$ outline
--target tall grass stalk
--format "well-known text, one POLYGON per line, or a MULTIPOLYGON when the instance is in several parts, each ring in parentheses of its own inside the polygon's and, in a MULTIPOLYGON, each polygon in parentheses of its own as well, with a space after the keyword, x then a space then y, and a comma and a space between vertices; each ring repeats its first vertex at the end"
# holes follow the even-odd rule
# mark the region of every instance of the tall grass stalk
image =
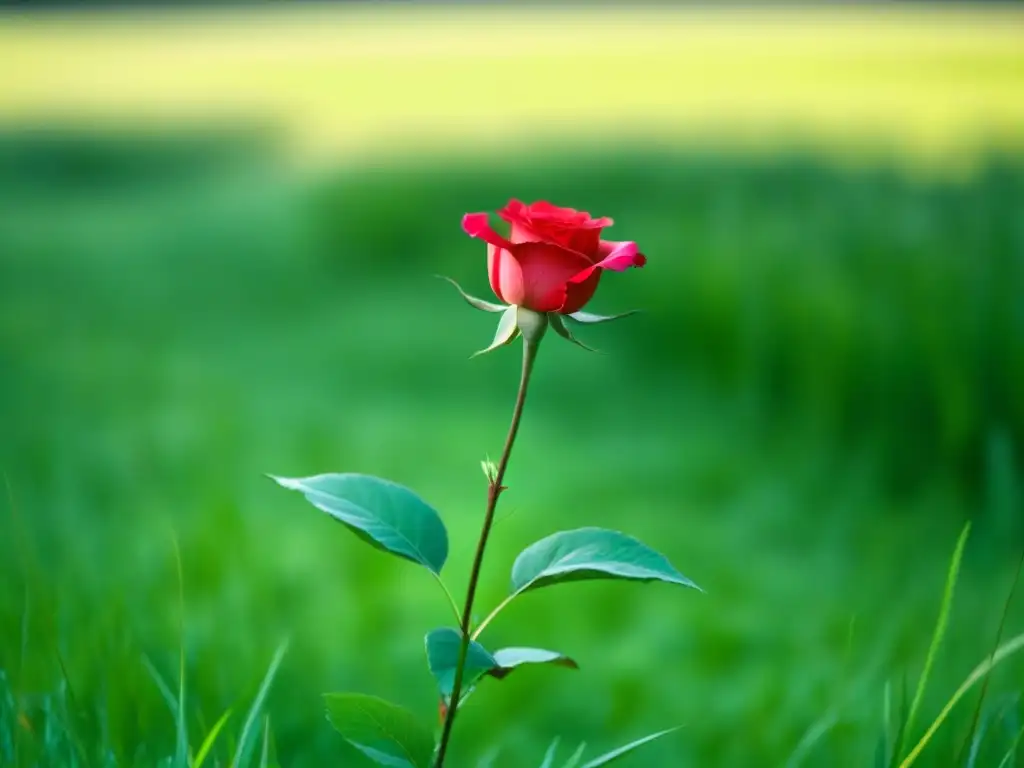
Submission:
POLYGON ((940 645, 947 629, 950 611, 962 557, 971 526, 970 520, 965 525, 958 540, 951 560, 939 615, 921 675, 903 728, 897 755, 903 754, 911 734, 917 713, 922 703, 928 680, 940 645))
POLYGON ((1016 636, 998 648, 996 652, 980 664, 972 671, 946 704, 920 740, 900 764, 899 768, 909 768, 916 760, 960 700, 974 685, 987 676, 992 669, 1006 659, 1024 648, 1024 632, 1016 636))

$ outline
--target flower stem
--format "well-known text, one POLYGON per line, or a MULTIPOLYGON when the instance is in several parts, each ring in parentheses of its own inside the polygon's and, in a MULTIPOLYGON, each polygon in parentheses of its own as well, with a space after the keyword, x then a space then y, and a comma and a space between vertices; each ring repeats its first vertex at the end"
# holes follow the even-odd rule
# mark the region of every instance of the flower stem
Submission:
POLYGON ((461 697, 465 663, 470 640, 471 617, 485 552, 493 524, 498 499, 503 488, 502 483, 518 430, 525 402, 530 376, 540 340, 544 330, 543 324, 536 333, 523 333, 523 359, 520 383, 509 430, 494 478, 489 484, 487 502, 483 525, 472 565, 461 623, 461 641, 449 707, 446 714, 433 768, 443 768, 455 716, 461 697))

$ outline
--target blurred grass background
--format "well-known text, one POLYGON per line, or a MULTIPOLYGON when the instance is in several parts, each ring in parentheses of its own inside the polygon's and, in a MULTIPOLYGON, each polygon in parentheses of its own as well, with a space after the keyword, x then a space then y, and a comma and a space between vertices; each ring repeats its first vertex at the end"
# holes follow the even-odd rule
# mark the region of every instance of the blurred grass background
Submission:
MULTIPOLYGON (((442 595, 419 571, 371 550, 261 475, 361 470, 410 485, 441 510, 453 535, 448 581, 461 594, 485 496, 478 460, 501 449, 519 361, 514 351, 466 360, 490 339, 493 319, 470 311, 434 272, 486 295, 481 249, 458 230, 461 214, 539 197, 616 218, 610 237, 639 241, 649 266, 604 280, 594 311, 643 308, 643 316, 579 333, 605 355, 547 342, 511 471, 481 598, 486 608, 502 597, 518 550, 557 529, 591 524, 623 529, 659 546, 707 595, 610 584, 573 585, 521 599, 486 633, 492 643, 552 646, 577 658, 581 672, 528 670, 479 692, 459 720, 453 765, 471 765, 499 744, 498 766, 535 765, 553 736, 605 748, 679 722, 685 729, 633 758, 637 766, 784 765, 807 730, 836 718, 804 765, 872 765, 885 710, 919 674, 939 605, 946 565, 964 520, 975 521, 952 616, 918 729, 990 650, 1022 544, 1024 405, 1024 56, 1019 45, 1024 15, 1012 8, 932 7, 653 11, 358 6, 0 15, 0 118, 0 457, 5 489, 0 542, 0 763, 18 765, 153 765, 174 751, 174 722, 143 660, 173 682, 180 647, 187 657, 190 729, 197 740, 229 705, 238 708, 214 752, 222 764, 278 641, 292 639, 267 707, 281 766, 358 765, 324 721, 319 693, 342 689, 375 693, 436 717, 421 636, 449 619, 442 595), (174 540, 180 545, 184 612, 181 616, 174 540)), ((1012 705, 984 743, 994 766, 1013 733, 1023 665, 1010 661, 994 677, 988 702, 1012 705)), ((918 765, 951 766, 976 701, 968 697, 918 765)), ((1007 633, 1024 630, 1024 609, 1012 606, 1007 633)))

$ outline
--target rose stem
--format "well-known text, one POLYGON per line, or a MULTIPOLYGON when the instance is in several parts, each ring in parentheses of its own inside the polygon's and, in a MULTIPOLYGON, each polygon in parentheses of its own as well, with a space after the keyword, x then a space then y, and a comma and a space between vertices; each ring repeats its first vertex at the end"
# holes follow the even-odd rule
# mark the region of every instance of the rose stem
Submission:
POLYGON ((493 524, 496 507, 502 489, 502 483, 520 423, 532 370, 538 347, 547 325, 547 316, 519 308, 520 326, 523 332, 523 356, 522 369, 518 392, 506 441, 493 479, 489 482, 487 502, 482 529, 473 560, 462 617, 460 650, 449 705, 446 714, 434 764, 435 768, 443 768, 454 720, 459 703, 464 675, 464 668, 470 640, 471 618, 484 555, 493 524))

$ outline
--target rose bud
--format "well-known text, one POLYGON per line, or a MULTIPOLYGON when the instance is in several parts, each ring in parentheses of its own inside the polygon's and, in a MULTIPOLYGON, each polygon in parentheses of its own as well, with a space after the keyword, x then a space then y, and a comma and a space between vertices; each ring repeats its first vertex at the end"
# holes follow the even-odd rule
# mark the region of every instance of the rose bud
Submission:
POLYGON ((560 207, 541 201, 528 205, 513 199, 497 214, 510 225, 509 237, 503 237, 490 226, 487 213, 474 213, 465 215, 462 225, 466 233, 487 243, 489 280, 495 295, 505 303, 541 313, 572 314, 582 309, 593 296, 604 270, 623 271, 629 267, 642 267, 647 261, 634 242, 617 242, 600 239, 602 230, 614 224, 611 218, 592 218, 589 213, 560 207))

